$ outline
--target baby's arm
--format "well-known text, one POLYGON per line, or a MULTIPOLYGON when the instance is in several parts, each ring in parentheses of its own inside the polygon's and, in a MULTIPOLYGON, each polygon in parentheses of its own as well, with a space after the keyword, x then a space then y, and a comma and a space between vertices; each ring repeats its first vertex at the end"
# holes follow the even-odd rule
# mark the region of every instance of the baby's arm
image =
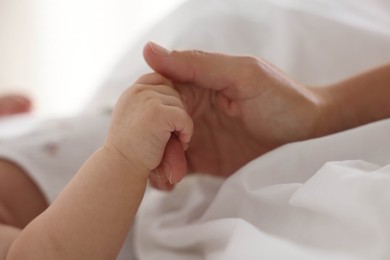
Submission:
MULTIPOLYGON (((156 74, 151 74, 143 77, 132 87, 125 91, 120 98, 114 111, 110 130, 103 146, 91 156, 56 200, 48 209, 29 224, 17 237, 9 249, 7 259, 115 259, 125 239, 144 194, 149 173, 158 167, 164 157, 165 148, 173 132, 184 146, 190 141, 193 129, 192 121, 186 112, 179 95, 167 80, 156 74)), ((174 176, 176 182, 183 176, 174 176)))

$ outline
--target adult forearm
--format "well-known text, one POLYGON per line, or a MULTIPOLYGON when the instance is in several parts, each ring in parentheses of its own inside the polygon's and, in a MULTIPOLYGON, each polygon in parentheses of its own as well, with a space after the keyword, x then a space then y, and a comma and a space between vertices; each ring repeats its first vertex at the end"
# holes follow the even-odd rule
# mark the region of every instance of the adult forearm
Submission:
POLYGON ((346 80, 320 89, 318 90, 325 101, 323 126, 325 134, 333 133, 390 117, 390 64, 368 71, 346 80))
POLYGON ((41 215, 28 225, 20 234, 11 247, 8 255, 9 259, 115 259, 126 237, 144 193, 146 185, 146 169, 139 168, 117 156, 113 156, 104 149, 100 149, 88 160, 61 194, 57 200, 41 215))

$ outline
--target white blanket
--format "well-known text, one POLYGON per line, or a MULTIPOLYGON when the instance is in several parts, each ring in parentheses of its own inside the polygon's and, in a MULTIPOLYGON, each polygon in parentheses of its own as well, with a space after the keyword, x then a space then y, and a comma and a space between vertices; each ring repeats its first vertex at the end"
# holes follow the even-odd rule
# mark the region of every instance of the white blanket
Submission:
POLYGON ((342 133, 314 140, 291 144, 279 148, 251 162, 226 181, 216 180, 209 177, 195 177, 186 179, 173 193, 168 194, 152 190, 148 195, 139 216, 137 231, 137 247, 141 259, 298 259, 348 259, 359 260, 390 259, 390 166, 380 167, 390 163, 390 119, 342 133), (339 162, 333 160, 347 160, 339 162))
POLYGON ((235 54, 252 55, 267 59, 295 79, 309 85, 321 85, 331 83, 389 61, 390 57, 390 1, 385 0, 228 0, 192 0, 183 5, 161 22, 140 40, 123 59, 86 109, 87 114, 104 111, 113 106, 122 90, 129 86, 143 73, 150 71, 143 60, 142 49, 146 42, 151 40, 173 49, 197 49, 235 54))

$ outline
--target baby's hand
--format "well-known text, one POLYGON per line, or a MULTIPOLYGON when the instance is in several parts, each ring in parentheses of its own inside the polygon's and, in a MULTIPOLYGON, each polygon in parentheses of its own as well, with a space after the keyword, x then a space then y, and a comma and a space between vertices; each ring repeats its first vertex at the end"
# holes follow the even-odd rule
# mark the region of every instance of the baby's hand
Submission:
POLYGON ((173 163, 178 164, 179 168, 186 164, 185 160, 184 151, 191 138, 193 131, 193 124, 192 120, 188 114, 179 94, 175 89, 170 81, 156 73, 152 73, 143 76, 131 87, 126 90, 120 97, 113 112, 111 126, 105 142, 105 147, 121 156, 136 166, 146 167, 149 172, 159 169, 163 169, 167 179, 171 182, 178 182, 183 176, 186 170, 180 170, 180 173, 171 173, 177 165, 170 165, 173 163), (166 146, 168 153, 165 157, 166 146), (177 158, 169 158, 173 156, 177 158))

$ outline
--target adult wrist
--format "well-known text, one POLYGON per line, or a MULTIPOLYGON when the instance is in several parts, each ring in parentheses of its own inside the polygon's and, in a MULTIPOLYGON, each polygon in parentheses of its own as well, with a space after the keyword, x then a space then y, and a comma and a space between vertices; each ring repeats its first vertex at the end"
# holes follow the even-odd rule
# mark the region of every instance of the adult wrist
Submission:
POLYGON ((339 131, 343 129, 341 115, 339 105, 333 95, 330 88, 326 87, 311 87, 311 91, 314 93, 315 99, 315 103, 317 114, 313 133, 313 137, 320 137, 328 135, 339 131))

